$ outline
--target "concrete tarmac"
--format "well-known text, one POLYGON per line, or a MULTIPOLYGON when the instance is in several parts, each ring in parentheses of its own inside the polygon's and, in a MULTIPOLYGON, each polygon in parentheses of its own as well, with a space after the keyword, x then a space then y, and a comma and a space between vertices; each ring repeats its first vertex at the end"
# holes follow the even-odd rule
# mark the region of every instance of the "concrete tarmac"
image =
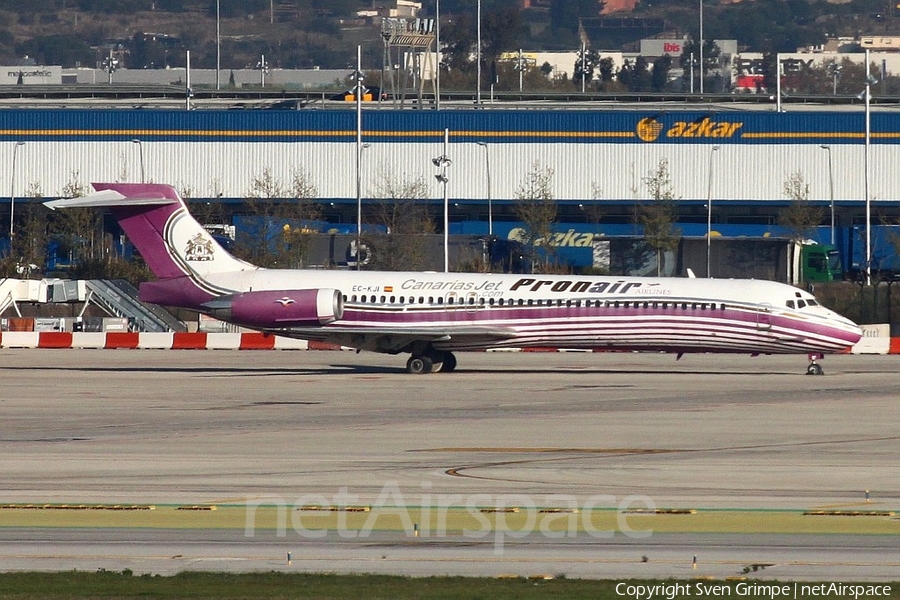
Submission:
MULTIPOLYGON (((385 506, 575 507, 627 511, 652 507, 711 510, 789 511, 818 510, 900 511, 900 401, 897 357, 834 355, 824 360, 826 376, 805 376, 806 357, 686 356, 677 362, 671 354, 461 353, 457 373, 414 376, 404 373, 405 357, 331 352, 0 350, 0 503, 240 504, 246 502, 295 507, 309 502, 385 506)), ((679 531, 640 538, 618 533, 610 540, 580 530, 563 539, 535 530, 499 537, 490 531, 409 537, 408 532, 377 529, 364 538, 330 532, 324 541, 296 532, 157 529, 149 539, 129 528, 22 527, 0 508, 2 569, 108 568, 167 573, 187 568, 390 572, 408 574, 561 574, 581 577, 734 575, 752 564, 766 565, 753 576, 862 579, 896 578, 900 565, 886 540, 895 540, 896 516, 875 517, 874 533, 821 536, 811 524, 808 535, 770 531, 679 531), (699 569, 691 568, 693 555, 700 554, 699 569)))

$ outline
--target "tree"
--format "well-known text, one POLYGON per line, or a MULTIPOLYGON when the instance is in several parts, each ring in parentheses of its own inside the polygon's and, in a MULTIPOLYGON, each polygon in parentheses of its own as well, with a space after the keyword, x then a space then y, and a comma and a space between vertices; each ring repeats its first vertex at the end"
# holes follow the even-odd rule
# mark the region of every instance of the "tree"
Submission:
POLYGON ((598 62, 599 77, 602 85, 612 81, 615 75, 615 64, 612 57, 603 57, 598 62))
POLYGON ((65 67, 74 67, 79 64, 86 65, 92 64, 95 59, 95 53, 80 37, 74 34, 56 34, 45 36, 35 37, 20 44, 17 50, 22 53, 37 57, 41 64, 52 65, 61 65, 65 67))
POLYGON ((551 245, 554 225, 557 219, 557 204, 553 193, 552 184, 554 172, 551 167, 542 167, 537 160, 516 190, 513 210, 518 219, 523 223, 522 233, 519 240, 523 245, 535 272, 540 272, 537 263, 542 262, 545 269, 555 260, 555 247, 551 245))
POLYGON ((811 205, 809 201, 810 187, 802 173, 798 171, 790 174, 788 178, 783 183, 783 194, 791 200, 790 205, 779 212, 778 219, 778 224, 790 231, 793 240, 800 242, 807 238, 809 230, 819 225, 824 217, 824 208, 811 205))
POLYGON ((422 270, 428 267, 428 258, 427 235, 434 233, 435 227, 426 207, 420 199, 427 197, 428 190, 422 177, 412 180, 402 181, 383 174, 376 187, 378 200, 370 207, 365 222, 382 227, 385 233, 368 232, 364 237, 364 243, 369 247, 370 257, 368 267, 377 270, 422 270))
POLYGON ((659 92, 664 91, 668 82, 668 76, 672 63, 672 59, 670 55, 665 55, 656 59, 653 64, 650 83, 652 90, 659 92))
POLYGON ((522 21, 520 9, 512 7, 507 7, 486 11, 482 14, 482 58, 485 64, 489 64, 494 61, 505 51, 513 51, 521 46, 521 39, 525 32, 525 27, 522 21))
POLYGON ((664 252, 671 252, 677 249, 681 236, 680 230, 674 226, 678 216, 678 209, 670 177, 667 159, 661 159, 655 169, 651 171, 641 180, 648 189, 651 202, 640 206, 638 212, 638 220, 643 227, 645 240, 657 252, 657 275, 661 275, 661 267, 664 252))
MULTIPOLYGON (((691 79, 695 81, 694 89, 699 91, 700 63, 699 43, 692 39, 687 39, 683 45, 679 63, 684 67, 682 78, 682 89, 689 90, 691 79)), ((704 90, 707 91, 707 83, 711 76, 710 72, 720 68, 721 50, 714 40, 706 38, 703 45, 704 83, 704 90)))
POLYGON ((268 267, 303 268, 309 244, 309 234, 313 232, 309 224, 320 216, 318 205, 313 200, 319 194, 308 173, 294 169, 290 183, 286 185, 272 173, 271 169, 265 168, 261 173, 253 178, 245 200, 249 215, 243 218, 234 252, 238 257, 258 265, 268 267))
POLYGON ((442 58, 441 68, 445 70, 466 72, 472 69, 473 65, 471 60, 477 40, 475 24, 470 14, 464 13, 459 15, 441 29, 442 46, 440 50, 442 58))
MULTIPOLYGON (((521 47, 520 40, 525 32, 519 9, 512 7, 505 7, 484 12, 482 16, 481 55, 483 75, 487 73, 489 65, 494 64, 503 52, 512 51, 521 47)), ((442 69, 471 75, 476 71, 477 39, 475 19, 467 12, 455 16, 453 20, 442 28, 442 69)), ((472 83, 467 79, 455 82, 467 87, 472 83)), ((449 79, 444 82, 452 85, 454 81, 449 79)))
POLYGON ((651 85, 651 75, 649 71, 649 63, 646 58, 642 56, 638 56, 635 61, 625 60, 623 65, 618 74, 617 78, 629 91, 633 92, 648 91, 651 85))
POLYGON ((593 80, 595 68, 599 65, 599 53, 594 50, 587 50, 582 54, 580 52, 574 66, 572 82, 575 86, 580 87, 583 81, 589 86, 593 80))
MULTIPOLYGON (((11 241, 11 257, 15 262, 15 274, 7 274, 7 276, 17 276, 21 278, 38 277, 43 273, 46 262, 46 252, 48 237, 48 222, 49 210, 40 202, 30 201, 16 202, 16 225, 13 237, 11 241)), ((25 198, 42 198, 43 194, 38 183, 31 182, 24 194, 25 198)))
POLYGON ((779 68, 777 62, 777 53, 769 52, 763 55, 762 71, 763 77, 763 85, 766 90, 773 92, 777 89, 779 68))
MULTIPOLYGON (((96 209, 90 208, 73 208, 65 210, 54 211, 49 226, 50 233, 60 244, 59 252, 66 253, 69 265, 81 264, 89 261, 101 259, 103 255, 103 230, 102 213, 96 209)), ((88 190, 88 186, 80 180, 80 175, 78 171, 71 171, 68 182, 64 185, 61 191, 61 197, 72 198, 84 196, 88 190)))

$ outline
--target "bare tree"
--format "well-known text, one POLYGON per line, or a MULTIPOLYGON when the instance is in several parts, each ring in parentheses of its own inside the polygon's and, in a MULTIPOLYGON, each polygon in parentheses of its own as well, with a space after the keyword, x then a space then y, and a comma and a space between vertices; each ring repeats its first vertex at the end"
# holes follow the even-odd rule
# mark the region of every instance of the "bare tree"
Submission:
MULTIPOLYGON (((46 250, 48 239, 48 216, 49 210, 40 202, 26 201, 17 206, 17 223, 11 243, 11 257, 15 262, 15 276, 23 277, 42 276, 46 262, 46 250)), ((24 198, 42 198, 43 194, 39 183, 33 182, 28 185, 24 198)), ((7 268, 14 266, 10 263, 7 268)))
POLYGON ((824 208, 811 205, 809 201, 810 187, 802 173, 798 171, 790 174, 783 184, 783 194, 791 200, 791 204, 780 211, 778 217, 778 224, 790 231, 792 239, 799 241, 806 239, 809 231, 820 224, 824 216, 824 208))
POLYGON ((651 201, 640 205, 638 212, 638 220, 643 227, 645 240, 657 252, 657 275, 661 275, 662 256, 664 252, 670 252, 677 249, 681 236, 681 231, 673 225, 678 219, 678 210, 669 172, 667 159, 661 159, 655 169, 651 171, 641 180, 648 189, 651 201))
POLYGON ((427 234, 435 233, 435 225, 421 199, 427 197, 427 186, 422 178, 403 181, 382 175, 377 185, 377 201, 370 206, 366 221, 383 229, 383 234, 371 231, 365 234, 364 241, 368 248, 370 258, 367 266, 374 269, 385 270, 419 270, 428 267, 428 259, 427 234))
POLYGON ((602 190, 597 182, 592 182, 591 189, 591 202, 587 203, 582 206, 587 222, 597 226, 600 222, 603 215, 603 210, 599 201, 602 197, 602 190))
MULTIPOLYGON (((59 251, 67 255, 67 261, 69 265, 100 259, 103 255, 103 224, 101 211, 91 208, 73 208, 53 212, 50 224, 50 233, 61 245, 59 251)), ((80 180, 80 174, 77 170, 70 172, 69 179, 61 190, 61 196, 68 198, 83 197, 89 191, 87 185, 80 180)))
POLYGON ((313 201, 319 193, 309 174, 298 169, 293 172, 289 183, 285 184, 272 173, 271 169, 265 168, 261 173, 253 178, 245 199, 245 204, 249 213, 244 219, 243 228, 235 248, 235 254, 244 259, 259 265, 269 267, 303 267, 309 245, 309 235, 314 232, 309 223, 320 217, 319 206, 313 201))
POLYGON ((514 213, 524 226, 520 239, 535 271, 538 262, 542 263, 543 269, 555 263, 556 248, 551 245, 554 226, 557 220, 558 209, 553 192, 552 185, 554 170, 549 167, 543 167, 536 160, 531 170, 527 173, 515 192, 516 201, 513 206, 514 213))

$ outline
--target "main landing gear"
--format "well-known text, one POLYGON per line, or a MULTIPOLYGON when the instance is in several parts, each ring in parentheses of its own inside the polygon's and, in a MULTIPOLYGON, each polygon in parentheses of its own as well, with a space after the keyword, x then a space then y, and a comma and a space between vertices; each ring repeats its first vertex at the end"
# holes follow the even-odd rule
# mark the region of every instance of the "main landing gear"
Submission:
POLYGON ((820 353, 810 353, 808 356, 810 363, 807 368, 806 375, 824 375, 824 370, 820 364, 815 361, 824 359, 824 355, 820 353))
POLYGON ((411 356, 407 362, 407 372, 411 374, 424 374, 434 372, 451 372, 455 370, 457 363, 455 356, 450 352, 445 352, 433 351, 427 354, 411 356))

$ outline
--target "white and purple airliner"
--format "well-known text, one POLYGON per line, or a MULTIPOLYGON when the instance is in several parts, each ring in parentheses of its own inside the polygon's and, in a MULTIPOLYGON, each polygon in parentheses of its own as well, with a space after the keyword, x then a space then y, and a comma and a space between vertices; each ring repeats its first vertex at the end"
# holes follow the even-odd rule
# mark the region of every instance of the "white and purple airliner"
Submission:
POLYGON ((48 207, 108 207, 158 279, 140 286, 141 301, 191 309, 231 323, 275 335, 329 342, 358 349, 392 354, 409 353, 408 373, 449 372, 456 368, 455 350, 544 346, 608 350, 689 353, 808 354, 808 374, 822 374, 818 360, 828 353, 843 352, 862 337, 858 325, 819 304, 810 293, 781 283, 759 280, 454 273, 266 269, 244 262, 227 253, 190 214, 173 186, 160 184, 95 183, 96 194, 47 202, 48 207))

